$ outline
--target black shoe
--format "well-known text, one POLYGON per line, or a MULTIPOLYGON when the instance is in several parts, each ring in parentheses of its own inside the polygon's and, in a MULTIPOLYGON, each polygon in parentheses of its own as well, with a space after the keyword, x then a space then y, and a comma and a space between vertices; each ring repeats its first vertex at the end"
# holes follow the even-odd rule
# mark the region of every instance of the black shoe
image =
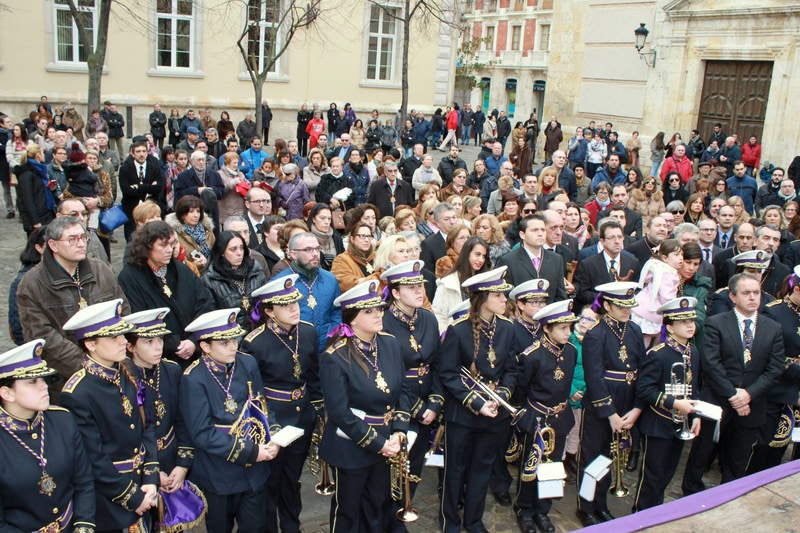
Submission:
POLYGON ((540 531, 543 533, 555 533, 555 528, 553 524, 547 515, 548 514, 540 513, 539 514, 535 514, 533 518, 540 531))
POLYGON ((615 519, 615 518, 610 512, 606 510, 601 510, 603 511, 597 511, 594 515, 598 521, 599 522, 605 522, 610 521, 615 519))
POLYGON ((493 496, 498 504, 504 507, 511 507, 512 503, 510 495, 507 491, 493 493, 493 496))
POLYGON ((521 533, 536 533, 536 527, 533 516, 528 513, 517 513, 517 523, 521 533))
POLYGON ((635 450, 630 453, 626 468, 627 471, 632 472, 636 470, 638 466, 639 460, 639 450, 635 450))
POLYGON ((600 521, 596 518, 594 514, 585 512, 585 511, 579 509, 576 511, 576 515, 580 521, 583 527, 588 527, 600 523, 600 521))
POLYGON ((15 214, 14 212, 10 212, 6 214, 6 219, 11 219, 15 218, 15 214))

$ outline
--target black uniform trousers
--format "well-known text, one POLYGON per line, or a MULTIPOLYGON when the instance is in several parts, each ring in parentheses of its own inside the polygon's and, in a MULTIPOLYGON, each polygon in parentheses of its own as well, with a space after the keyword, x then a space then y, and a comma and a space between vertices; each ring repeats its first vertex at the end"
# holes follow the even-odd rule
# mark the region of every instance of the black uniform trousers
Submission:
POLYGON ((761 437, 755 448, 747 473, 750 474, 764 470, 779 465, 782 459, 788 445, 775 447, 769 445, 775 434, 782 411, 786 404, 774 402, 767 402, 767 419, 761 430, 761 437))
POLYGON ((277 456, 270 463, 270 476, 268 482, 268 489, 271 496, 267 501, 266 516, 267 523, 266 528, 267 533, 300 533, 300 516, 302 505, 300 490, 300 479, 311 441, 311 436, 307 433, 289 446, 280 450, 277 456))
POLYGON ((352 469, 334 468, 334 479, 336 490, 331 502, 330 522, 331 526, 330 533, 383 533, 390 528, 390 513, 393 508, 390 491, 389 464, 383 459, 369 466, 352 469))
POLYGON ((710 420, 702 420, 700 434, 693 441, 687 461, 682 482, 682 491, 684 496, 690 495, 705 490, 705 485, 702 479, 704 474, 713 460, 717 448, 717 444, 713 442, 713 435, 715 426, 715 422, 710 420))
POLYGON ((489 489, 495 494, 509 492, 513 480, 508 468, 505 458, 506 451, 511 442, 514 430, 511 426, 504 429, 503 444, 495 451, 496 457, 491 473, 489 489))
MULTIPOLYGON (((579 489, 582 482, 584 468, 589 464, 600 454, 611 457, 610 450, 612 435, 611 427, 607 418, 596 416, 593 411, 584 409, 581 422, 580 445, 578 462, 579 466, 577 480, 579 489)), ((608 492, 612 482, 613 472, 609 472, 604 478, 597 482, 594 500, 590 502, 578 496, 578 509, 589 514, 601 511, 608 511, 607 500, 608 492)))
POLYGON ((445 433, 445 467, 442 503, 443 533, 459 533, 463 524, 464 529, 470 530, 478 527, 481 523, 491 471, 496 458, 496 452, 506 441, 506 432, 488 432, 484 429, 473 429, 448 421, 445 433), (463 493, 463 521, 459 518, 458 507, 463 493))
POLYGON ((257 491, 250 491, 228 495, 221 495, 213 493, 207 489, 202 489, 207 501, 206 527, 207 533, 232 533, 235 521, 238 531, 264 532, 266 527, 266 519, 265 504, 269 496, 266 485, 257 491))
MULTIPOLYGON (((740 478, 747 474, 753 451, 758 440, 759 427, 745 427, 723 415, 720 428, 719 444, 717 445, 719 462, 723 483, 740 478)), ((702 423, 700 435, 694 440, 687 464, 682 485, 684 495, 694 494, 705 489, 702 477, 712 458, 715 448, 713 440, 714 423, 702 423)))
POLYGON ((642 457, 642 468, 639 478, 639 484, 633 510, 635 512, 662 504, 664 500, 664 494, 677 468, 682 452, 684 441, 675 437, 665 438, 643 435, 641 441, 642 457))
MULTIPOLYGON (((521 481, 521 476, 518 481, 517 488, 516 507, 518 510, 519 514, 548 514, 552 506, 553 499, 549 498, 545 499, 540 499, 538 495, 538 479, 528 482, 521 481)), ((569 431, 556 431, 555 446, 553 451, 549 456, 555 460, 560 460, 563 455, 566 442, 566 437, 569 431)), ((533 441, 535 436, 526 432, 523 441, 523 446, 521 450, 521 460, 524 461, 525 456, 533 441)))

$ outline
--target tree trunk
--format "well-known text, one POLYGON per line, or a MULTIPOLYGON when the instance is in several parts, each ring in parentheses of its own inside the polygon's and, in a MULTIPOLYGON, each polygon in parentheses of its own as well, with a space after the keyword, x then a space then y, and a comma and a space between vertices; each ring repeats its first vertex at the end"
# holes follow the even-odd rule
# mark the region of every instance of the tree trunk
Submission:
POLYGON ((257 75, 254 82, 255 112, 256 132, 259 137, 263 134, 262 122, 263 118, 262 113, 262 106, 261 104, 262 100, 264 77, 257 75))
POLYGON ((407 115, 408 99, 408 59, 410 36, 411 10, 410 0, 405 0, 404 5, 403 36, 402 62, 401 73, 401 105, 400 109, 401 117, 403 121, 407 115))
POLYGON ((94 109, 101 109, 101 88, 103 67, 102 62, 98 65, 98 58, 96 53, 91 53, 87 59, 88 75, 87 117, 94 109))

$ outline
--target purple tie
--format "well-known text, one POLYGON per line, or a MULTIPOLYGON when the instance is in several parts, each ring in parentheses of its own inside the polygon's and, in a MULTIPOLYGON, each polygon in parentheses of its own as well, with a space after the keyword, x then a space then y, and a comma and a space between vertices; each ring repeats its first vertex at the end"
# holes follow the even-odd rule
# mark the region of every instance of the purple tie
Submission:
POLYGON ((533 260, 533 265, 538 274, 538 271, 539 273, 541 262, 541 258, 539 257, 533 257, 532 262, 533 260))

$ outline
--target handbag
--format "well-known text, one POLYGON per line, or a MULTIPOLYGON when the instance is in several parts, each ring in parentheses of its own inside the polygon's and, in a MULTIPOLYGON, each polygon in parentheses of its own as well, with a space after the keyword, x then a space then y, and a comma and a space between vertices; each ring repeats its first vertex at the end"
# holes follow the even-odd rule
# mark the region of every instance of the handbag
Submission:
POLYGON ((337 230, 344 230, 346 226, 344 219, 344 211, 337 209, 332 211, 332 227, 337 230))
POLYGON ((119 204, 115 204, 111 207, 102 211, 101 211, 99 219, 99 229, 105 233, 109 233, 126 223, 129 219, 119 204))

